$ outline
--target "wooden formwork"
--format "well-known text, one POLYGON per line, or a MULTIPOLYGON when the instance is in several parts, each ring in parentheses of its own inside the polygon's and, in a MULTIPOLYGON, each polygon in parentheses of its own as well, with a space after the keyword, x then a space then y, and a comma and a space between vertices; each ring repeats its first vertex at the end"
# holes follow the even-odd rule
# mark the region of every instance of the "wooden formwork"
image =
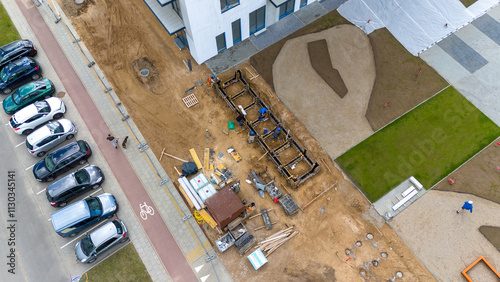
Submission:
POLYGON ((217 81, 213 86, 216 90, 219 96, 225 101, 227 105, 237 116, 242 114, 242 110, 235 105, 235 100, 245 95, 250 95, 252 102, 247 105, 242 107, 245 112, 255 107, 260 108, 265 107, 270 112, 265 120, 271 120, 275 127, 264 134, 257 133, 256 126, 263 121, 259 119, 253 120, 248 120, 246 115, 243 119, 242 122, 249 131, 253 131, 256 135, 256 139, 267 155, 276 166, 278 170, 288 181, 292 188, 296 188, 306 180, 316 174, 320 171, 320 166, 317 162, 313 161, 307 153, 306 149, 301 147, 291 136, 290 132, 271 111, 269 106, 255 92, 244 78, 241 71, 237 70, 234 76, 225 82, 217 81), (267 141, 274 133, 279 126, 286 137, 285 142, 276 148, 271 148, 267 141), (296 150, 297 155, 289 161, 285 163, 279 157, 280 152, 291 147, 296 150), (309 169, 302 175, 294 175, 291 170, 297 163, 303 161, 308 165, 309 169), (228 95, 225 89, 234 83, 242 83, 242 90, 233 95, 228 95))

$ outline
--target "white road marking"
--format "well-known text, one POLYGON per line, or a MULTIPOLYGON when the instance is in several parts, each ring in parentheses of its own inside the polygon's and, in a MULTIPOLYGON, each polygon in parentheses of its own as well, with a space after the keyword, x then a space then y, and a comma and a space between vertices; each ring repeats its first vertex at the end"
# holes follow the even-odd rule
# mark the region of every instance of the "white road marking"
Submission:
POLYGON ((37 193, 37 195, 42 193, 43 192, 47 190, 44 189, 40 191, 37 193))
POLYGON ((201 281, 204 282, 207 280, 210 275, 206 275, 206 276, 200 278, 201 281))
POLYGON ((27 168, 24 170, 27 170, 31 168, 33 168, 36 163, 27 168))
POLYGON ((204 265, 200 265, 200 266, 195 267, 195 271, 198 273, 201 269, 201 267, 202 269, 204 265))
POLYGON ((16 148, 24 144, 25 144, 25 142, 21 142, 21 143, 15 146, 16 148))
MULTIPOLYGON (((84 234, 82 234, 66 244, 59 248, 62 249, 72 243, 76 240, 83 236, 85 236, 85 232, 84 234)), ((87 231, 86 232, 86 233, 90 233, 90 231, 97 228, 97 227, 101 226, 108 221, 109 220, 106 220, 102 222, 103 224, 100 224, 95 226, 87 231)))
POLYGON ((90 196, 92 196, 101 190, 103 189, 101 188, 98 189, 94 192, 89 195, 90 196))

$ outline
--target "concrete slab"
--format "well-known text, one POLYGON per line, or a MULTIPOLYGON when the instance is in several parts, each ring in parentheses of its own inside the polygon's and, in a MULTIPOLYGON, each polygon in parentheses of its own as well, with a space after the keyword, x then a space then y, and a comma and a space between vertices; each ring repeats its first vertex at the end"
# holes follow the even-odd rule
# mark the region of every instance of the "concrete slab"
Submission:
POLYGON ((335 10, 342 4, 348 1, 346 0, 323 0, 325 1, 320 1, 320 4, 329 12, 335 10))
POLYGON ((454 34, 452 34, 441 41, 437 45, 440 47, 460 64, 471 73, 475 72, 488 63, 488 61, 468 45, 464 41, 454 34))
POLYGON ((223 51, 216 56, 210 59, 205 62, 211 71, 217 75, 224 72, 246 60, 259 51, 256 45, 252 41, 248 40, 241 41, 237 43, 232 47, 223 51))
POLYGON ((316 2, 312 3, 307 6, 300 9, 296 12, 294 14, 296 18, 302 22, 302 24, 306 25, 310 23, 324 15, 328 12, 319 2, 316 2))
POLYGON ((472 26, 473 25, 487 36, 492 40, 498 44, 500 45, 500 22, 497 21, 487 14, 486 14, 472 22, 472 26))
POLYGON ((440 47, 438 45, 434 45, 433 47, 427 50, 420 54, 420 56, 425 62, 431 66, 444 78, 452 85, 457 82, 464 78, 469 76, 470 72, 465 69, 440 47))

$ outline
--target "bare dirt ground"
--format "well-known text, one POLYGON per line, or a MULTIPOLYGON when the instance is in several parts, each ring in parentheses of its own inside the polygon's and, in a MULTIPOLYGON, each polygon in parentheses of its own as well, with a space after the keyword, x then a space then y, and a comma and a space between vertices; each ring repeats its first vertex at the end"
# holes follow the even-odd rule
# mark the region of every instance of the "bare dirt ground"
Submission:
MULTIPOLYGON (((158 156, 164 147, 168 153, 190 160, 189 149, 194 148, 201 156, 206 145, 205 132, 207 128, 216 139, 207 146, 225 154, 222 160, 242 182, 240 198, 256 203, 257 209, 277 207, 268 197, 261 199, 252 187, 243 181, 251 169, 261 170, 268 166, 270 172, 280 184, 286 182, 271 162, 265 158, 257 162, 263 151, 256 144, 248 145, 246 141, 246 132, 236 133, 239 128, 226 135, 221 132, 235 116, 213 90, 207 88, 208 94, 204 91, 205 86, 199 87, 193 91, 201 102, 188 109, 181 100, 197 80, 205 81, 210 71, 203 65, 194 65, 192 73, 188 71, 181 60, 191 58, 187 50, 178 50, 171 38, 142 1, 124 0, 120 1, 102 0, 87 1, 83 6, 74 6, 70 0, 60 0, 63 8, 72 21, 75 28, 112 85, 115 91, 152 149, 158 156), (224 152, 232 145, 244 159, 238 164, 224 152), (150 68, 151 75, 147 78, 138 77, 138 70, 145 67, 150 68)), ((432 281, 433 277, 400 239, 370 208, 370 204, 340 173, 317 142, 309 134, 307 130, 277 98, 274 94, 269 94, 266 79, 262 76, 252 81, 252 87, 263 94, 265 102, 272 105, 272 110, 292 130, 294 138, 306 148, 314 160, 324 159, 331 171, 321 162, 322 171, 292 192, 293 197, 301 206, 310 201, 327 187, 337 181, 337 190, 330 190, 308 208, 305 213, 300 212, 289 218, 280 208, 270 216, 279 223, 269 231, 252 229, 264 225, 258 217, 248 224, 249 232, 260 240, 284 227, 284 223, 295 226, 300 233, 271 255, 269 263, 256 272, 245 257, 240 257, 234 247, 219 256, 235 281, 318 281, 322 280, 359 281, 365 279, 359 274, 365 263, 370 275, 380 280, 387 280, 400 270, 407 281, 432 281), (389 257, 381 259, 378 268, 367 263, 378 258, 381 252, 386 252, 389 257), (358 240, 363 244, 355 249, 349 261, 344 249, 353 247, 358 240), (365 237, 368 233, 373 234, 376 247, 365 237), (324 215, 319 211, 324 206, 324 215)), ((175 160, 164 158, 161 163, 172 179, 178 178, 173 165, 180 167, 181 163, 175 160)), ((218 237, 212 229, 206 232, 212 241, 218 237)), ((232 71, 220 76, 223 81, 232 76, 232 71)), ((240 68, 248 67, 249 63, 244 63, 240 68)))

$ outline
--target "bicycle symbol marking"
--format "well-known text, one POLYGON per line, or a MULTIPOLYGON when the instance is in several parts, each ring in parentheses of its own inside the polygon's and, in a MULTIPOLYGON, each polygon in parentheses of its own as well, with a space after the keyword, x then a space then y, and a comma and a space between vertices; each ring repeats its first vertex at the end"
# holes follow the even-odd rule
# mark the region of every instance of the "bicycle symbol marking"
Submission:
POLYGON ((147 214, 154 215, 154 209, 150 206, 147 205, 145 201, 144 204, 139 204, 141 211, 140 210, 140 215, 143 220, 147 220, 147 214))

